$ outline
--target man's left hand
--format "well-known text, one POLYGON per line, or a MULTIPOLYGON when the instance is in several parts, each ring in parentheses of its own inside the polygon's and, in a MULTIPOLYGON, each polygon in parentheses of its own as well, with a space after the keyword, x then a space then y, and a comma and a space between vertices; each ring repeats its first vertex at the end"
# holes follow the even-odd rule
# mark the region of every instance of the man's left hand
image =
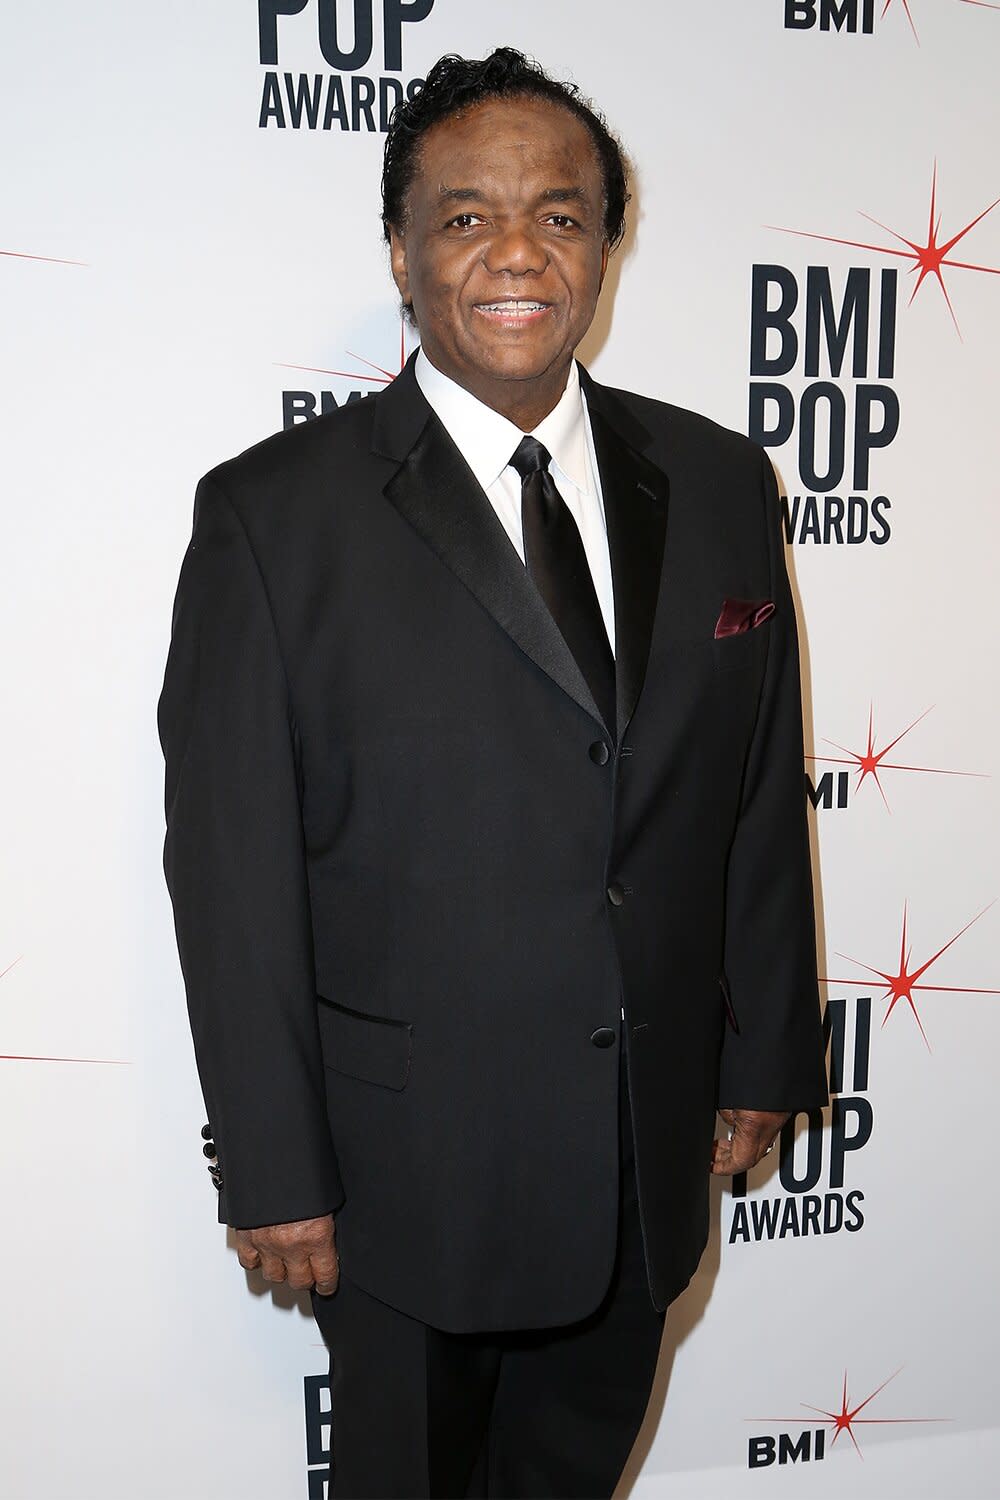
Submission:
POLYGON ((737 1109, 719 1109, 719 1115, 731 1129, 729 1139, 716 1139, 713 1144, 711 1170, 713 1174, 726 1175, 746 1171, 755 1165, 769 1152, 781 1129, 790 1116, 786 1113, 737 1109))

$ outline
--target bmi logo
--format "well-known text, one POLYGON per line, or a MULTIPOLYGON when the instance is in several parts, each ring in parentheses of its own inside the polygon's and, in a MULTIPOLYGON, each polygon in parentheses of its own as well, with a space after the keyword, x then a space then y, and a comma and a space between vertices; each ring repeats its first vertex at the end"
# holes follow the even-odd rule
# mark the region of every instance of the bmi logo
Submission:
MULTIPOLYGON (((836 286, 829 266, 811 265, 802 273, 781 264, 754 265, 752 276, 749 411, 749 434, 765 447, 782 448, 792 443, 800 493, 782 495, 786 540, 791 543, 884 545, 891 536, 889 495, 873 493, 872 469, 896 438, 900 427, 900 404, 894 388, 899 271, 894 267, 881 268, 875 281, 871 267, 850 267, 836 286)), ((960 242, 1000 204, 997 198, 956 232, 943 236, 937 202, 937 169, 934 165, 926 234, 909 238, 863 213, 891 242, 855 239, 769 225, 779 232, 874 253, 907 262, 913 281, 910 304, 929 278, 937 282, 957 333, 962 337, 944 273, 956 269, 1000 276, 1000 268, 966 261, 954 253, 960 242)))
POLYGON ((435 0, 354 0, 349 5, 336 0, 258 0, 259 60, 265 69, 259 117, 260 128, 385 132, 394 105, 412 98, 422 85, 422 78, 403 79, 404 44, 412 27, 429 17, 435 0), (279 62, 291 48, 298 59, 307 40, 311 51, 316 48, 329 71, 299 72, 280 70, 279 62), (294 20, 308 9, 311 23, 294 20))
POLYGON ((895 758, 906 753, 895 748, 932 712, 927 709, 906 727, 883 742, 876 731, 873 704, 869 712, 866 739, 861 750, 832 740, 823 741, 830 750, 841 753, 807 756, 806 760, 815 768, 830 766, 850 768, 833 770, 815 769, 805 775, 806 794, 815 810, 847 809, 850 798, 859 793, 866 783, 877 793, 887 811, 891 811, 884 781, 890 772, 917 773, 936 776, 984 778, 983 774, 920 764, 895 758))
POLYGON ((901 407, 891 381, 894 375, 897 313, 897 271, 886 268, 874 282, 869 267, 851 267, 842 286, 835 287, 829 266, 808 266, 804 278, 787 266, 760 263, 752 271, 749 436, 766 448, 780 448, 794 442, 800 493, 781 495, 787 542, 885 545, 891 534, 889 496, 872 492, 872 458, 890 446, 899 432, 901 407), (849 374, 840 381, 850 351, 849 374))
POLYGON ((731 1186, 732 1212, 727 1243, 746 1243, 860 1231, 865 1224, 865 1194, 854 1182, 858 1156, 870 1142, 876 1121, 869 1091, 873 997, 884 1000, 883 1029, 897 1008, 909 1010, 929 1052, 931 1047, 918 1009, 919 997, 926 993, 998 995, 1000 991, 966 984, 935 984, 927 981, 928 971, 996 904, 992 901, 923 961, 915 963, 908 931, 908 916, 904 908, 898 963, 885 969, 838 952, 837 958, 863 972, 866 977, 825 976, 820 983, 865 991, 852 1002, 842 998, 828 1000, 823 1026, 829 1048, 829 1085, 832 1103, 828 1111, 815 1109, 793 1116, 781 1130, 778 1169, 779 1195, 768 1197, 748 1193, 748 1174, 735 1174, 731 1186), (800 1135, 797 1126, 804 1113, 806 1128, 800 1135))
POLYGON ((849 1165, 871 1140, 874 1124, 874 1111, 868 1098, 871 1026, 871 996, 861 996, 849 1005, 843 998, 828 1001, 823 1023, 830 1051, 829 1080, 833 1104, 828 1112, 816 1108, 805 1113, 806 1130, 800 1137, 796 1129, 800 1116, 792 1116, 781 1131, 778 1173, 782 1196, 748 1197, 747 1173, 735 1174, 731 1182, 732 1212, 728 1241, 732 1244, 860 1231, 865 1223, 864 1192, 847 1184, 849 1165))
POLYGON ((784 0, 784 25, 786 29, 805 30, 817 27, 822 31, 844 31, 851 33, 873 34, 875 18, 875 0, 784 0))
POLYGON ((886 1388, 902 1371, 898 1370, 858 1402, 850 1396, 848 1374, 845 1370, 837 1408, 828 1409, 804 1402, 800 1403, 803 1412, 811 1413, 804 1420, 817 1425, 804 1427, 802 1412, 796 1417, 748 1419, 761 1426, 796 1425, 793 1429, 780 1432, 777 1436, 763 1435, 751 1437, 748 1443, 748 1465, 751 1469, 799 1462, 822 1461, 844 1433, 849 1438, 858 1456, 862 1456, 857 1430, 864 1426, 925 1424, 952 1420, 947 1418, 872 1415, 872 1405, 886 1388))
MULTIPOLYGON (((818 26, 819 30, 871 35, 875 32, 876 12, 876 0, 784 0, 784 28, 794 30, 810 30, 818 26)), ((881 6, 877 16, 880 21, 891 10, 902 13, 916 42, 920 42, 909 0, 880 0, 881 6)), ((958 0, 964 4, 973 4, 983 8, 1000 10, 1000 5, 991 3, 987 0, 958 0)))
POLYGON ((407 331, 405 322, 401 318, 395 368, 376 363, 360 355, 345 350, 346 358, 357 367, 353 370, 298 365, 279 362, 277 368, 336 378, 338 382, 349 382, 348 390, 339 385, 340 399, 332 387, 320 389, 285 389, 282 393, 282 418, 284 430, 332 411, 339 407, 360 400, 380 387, 388 385, 400 373, 407 358, 407 331))
POLYGON ((328 1375, 304 1377, 304 1402, 306 1435, 308 1500, 327 1500, 331 1445, 331 1395, 328 1375))

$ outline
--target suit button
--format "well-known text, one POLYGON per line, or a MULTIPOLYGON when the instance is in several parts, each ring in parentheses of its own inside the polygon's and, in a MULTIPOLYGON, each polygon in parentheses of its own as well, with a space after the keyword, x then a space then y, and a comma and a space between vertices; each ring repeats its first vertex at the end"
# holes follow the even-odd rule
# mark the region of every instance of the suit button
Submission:
POLYGON ((615 1033, 611 1028, 602 1027, 593 1032, 590 1039, 593 1045, 599 1048, 606 1049, 612 1047, 615 1042, 615 1033))
POLYGON ((616 882, 608 886, 607 893, 609 901, 616 906, 621 906, 625 899, 625 891, 623 886, 616 882))
POLYGON ((610 757, 610 753, 607 744, 603 741, 596 741, 589 746, 589 756, 594 763, 600 766, 606 765, 610 757))

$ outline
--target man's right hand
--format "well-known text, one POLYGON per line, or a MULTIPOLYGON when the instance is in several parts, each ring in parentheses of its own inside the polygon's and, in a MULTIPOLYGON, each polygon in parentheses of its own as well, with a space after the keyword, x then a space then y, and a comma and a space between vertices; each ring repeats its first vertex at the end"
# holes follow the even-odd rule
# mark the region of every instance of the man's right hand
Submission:
POLYGON ((296 1289, 308 1289, 314 1285, 320 1295, 330 1295, 336 1291, 339 1279, 339 1264, 335 1243, 335 1228, 332 1213, 319 1218, 235 1231, 239 1261, 245 1270, 260 1269, 266 1280, 286 1283, 296 1289))

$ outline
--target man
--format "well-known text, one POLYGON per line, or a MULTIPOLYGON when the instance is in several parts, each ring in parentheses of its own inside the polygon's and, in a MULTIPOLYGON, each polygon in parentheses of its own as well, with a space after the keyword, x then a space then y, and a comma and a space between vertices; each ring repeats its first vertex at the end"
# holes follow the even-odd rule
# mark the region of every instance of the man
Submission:
POLYGON ((165 857, 198 1059, 219 1162, 220 1218, 236 1228, 242 1266, 313 1291, 314 1310, 332 1353, 332 1496, 610 1496, 647 1406, 666 1306, 690 1279, 707 1238, 708 1173, 746 1169, 766 1153, 789 1112, 825 1102, 806 825, 796 637, 771 470, 759 448, 693 414, 598 385, 572 358, 594 314, 610 251, 621 237, 627 185, 620 147, 585 101, 508 48, 479 63, 444 57, 391 123, 382 180, 394 280, 420 331, 422 350, 383 393, 266 441, 203 479, 178 591, 159 721, 167 764, 165 857), (731 1134, 711 1145, 717 1103, 731 1134))

